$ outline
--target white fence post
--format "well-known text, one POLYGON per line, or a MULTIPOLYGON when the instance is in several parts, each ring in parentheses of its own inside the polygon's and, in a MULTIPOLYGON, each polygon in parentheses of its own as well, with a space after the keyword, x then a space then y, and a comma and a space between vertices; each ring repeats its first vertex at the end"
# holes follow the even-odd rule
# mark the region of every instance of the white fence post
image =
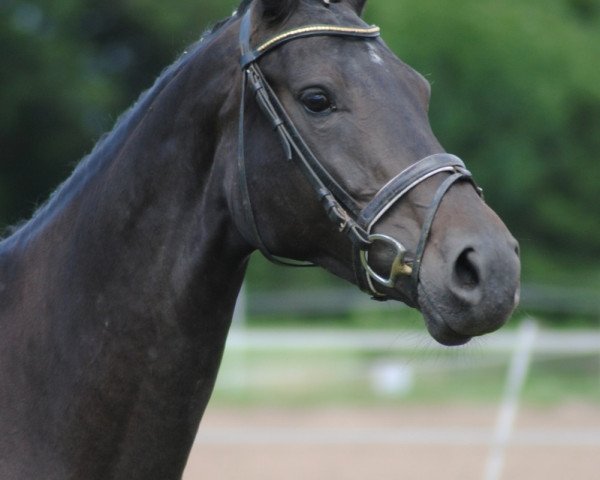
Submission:
POLYGON ((529 368, 531 358, 538 330, 537 323, 530 318, 523 322, 519 330, 516 347, 512 358, 506 381, 504 393, 494 432, 491 450, 486 465, 484 480, 500 480, 503 471, 506 449, 508 445, 518 410, 520 396, 529 368))

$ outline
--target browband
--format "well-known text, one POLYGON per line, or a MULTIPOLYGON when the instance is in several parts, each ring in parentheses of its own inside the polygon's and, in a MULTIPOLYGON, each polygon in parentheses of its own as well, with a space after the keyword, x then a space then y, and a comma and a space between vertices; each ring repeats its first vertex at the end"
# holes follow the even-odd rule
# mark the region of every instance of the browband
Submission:
POLYGON ((380 28, 376 26, 364 27, 347 27, 343 26, 319 24, 306 26, 294 29, 278 34, 263 42, 253 49, 249 45, 251 19, 250 15, 247 15, 242 19, 241 28, 242 35, 239 37, 246 40, 241 44, 242 52, 240 63, 243 69, 257 60, 265 54, 283 44, 292 40, 314 36, 321 36, 325 35, 332 36, 359 37, 366 38, 374 38, 380 36, 380 28))

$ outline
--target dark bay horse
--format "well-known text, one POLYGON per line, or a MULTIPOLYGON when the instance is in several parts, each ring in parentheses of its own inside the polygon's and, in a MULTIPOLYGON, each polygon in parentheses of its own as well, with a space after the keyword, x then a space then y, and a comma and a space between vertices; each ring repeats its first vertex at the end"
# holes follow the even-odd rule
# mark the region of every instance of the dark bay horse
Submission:
POLYGON ((0 478, 4 480, 179 479, 216 377, 235 302, 250 253, 257 248, 270 257, 308 261, 354 283, 376 298, 401 300, 421 310, 430 334, 441 343, 453 346, 501 327, 516 305, 519 287, 518 245, 498 217, 487 207, 462 160, 446 153, 431 132, 427 116, 430 87, 423 77, 396 58, 379 37, 379 29, 359 19, 365 0, 245 0, 237 12, 181 57, 118 123, 33 218, 0 243, 0 478))

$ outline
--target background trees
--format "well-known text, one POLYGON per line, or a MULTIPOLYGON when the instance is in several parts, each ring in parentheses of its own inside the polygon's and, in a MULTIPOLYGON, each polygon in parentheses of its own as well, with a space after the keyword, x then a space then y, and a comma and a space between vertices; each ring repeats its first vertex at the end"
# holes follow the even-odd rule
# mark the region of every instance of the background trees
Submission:
POLYGON ((447 149, 464 157, 485 189, 487 199, 517 234, 525 251, 525 271, 564 261, 571 267, 592 258, 596 277, 600 268, 600 179, 600 4, 597 0, 483 0, 463 0, 456 2, 398 0, 393 2, 371 2, 369 14, 382 25, 386 40, 401 57, 427 75, 433 86, 431 117, 434 130, 447 149))
MULTIPOLYGON (((430 114, 434 130, 446 149, 465 159, 485 189, 487 201, 498 211, 523 244, 525 278, 548 282, 575 282, 600 287, 600 67, 600 1, 594 0, 467 0, 448 2, 439 0, 370 0, 366 20, 381 25, 384 39, 398 55, 428 77, 434 88, 430 114)), ((151 0, 0 0, 0 228, 29 216, 116 119, 173 59, 211 23, 230 14, 238 0, 179 0, 170 3, 151 0)))

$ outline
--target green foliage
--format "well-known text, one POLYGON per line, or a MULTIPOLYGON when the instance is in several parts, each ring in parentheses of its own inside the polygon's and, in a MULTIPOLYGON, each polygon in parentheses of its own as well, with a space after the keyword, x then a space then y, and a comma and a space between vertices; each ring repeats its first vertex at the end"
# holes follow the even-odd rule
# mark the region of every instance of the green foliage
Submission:
MULTIPOLYGON (((422 405, 496 405, 502 397, 502 392, 512 352, 491 352, 481 349, 415 350, 396 349, 391 336, 389 349, 367 351, 318 349, 308 346, 304 349, 232 349, 226 350, 212 402, 221 406, 250 407, 255 405, 287 407, 341 405, 351 406, 422 405), (373 371, 382 364, 408 367, 413 373, 413 385, 407 392, 383 393, 374 388, 373 371)), ((534 355, 520 401, 527 406, 548 407, 563 404, 597 405, 600 398, 598 383, 599 368, 597 355, 585 354, 573 355, 552 353, 534 355)))
POLYGON ((467 0, 455 2, 397 0, 393 2, 371 2, 369 9, 369 17, 382 25, 385 37, 392 49, 433 83, 431 118, 433 129, 447 149, 461 155, 468 163, 485 189, 488 202, 497 210, 528 248, 544 248, 552 252, 568 251, 569 257, 597 258, 600 253, 600 164, 598 157, 600 146, 600 3, 596 1, 537 0, 524 2, 516 0, 467 0))
MULTIPOLYGON (((433 85, 431 119, 434 131, 446 149, 464 157, 486 191, 486 198, 521 240, 526 261, 533 260, 524 270, 528 278, 544 279, 549 271, 560 282, 559 265, 569 263, 571 271, 578 263, 599 286, 600 224, 599 167, 600 134, 600 1, 591 0, 464 0, 455 3, 436 0, 371 0, 367 9, 368 20, 382 26, 384 39, 399 56, 425 75, 433 85)), ((0 0, 0 41, 2 45, 0 75, 0 227, 28 216, 37 203, 43 200, 118 116, 188 44, 194 42, 208 24, 231 13, 238 0, 157 2, 149 0, 30 0, 0 0)), ((258 266, 256 277, 277 275, 271 270, 258 266)))
POLYGON ((151 86, 156 76, 183 51, 186 45, 198 39, 203 29, 212 22, 231 13, 231 6, 215 0, 199 2, 182 1, 176 6, 149 0, 35 0, 31 2, 0 0, 0 41, 2 45, 0 68, 0 104, 2 108, 0 123, 0 227, 29 216, 37 203, 42 202, 85 153, 91 149, 102 133, 110 129, 118 115, 130 105, 143 90, 151 86))

